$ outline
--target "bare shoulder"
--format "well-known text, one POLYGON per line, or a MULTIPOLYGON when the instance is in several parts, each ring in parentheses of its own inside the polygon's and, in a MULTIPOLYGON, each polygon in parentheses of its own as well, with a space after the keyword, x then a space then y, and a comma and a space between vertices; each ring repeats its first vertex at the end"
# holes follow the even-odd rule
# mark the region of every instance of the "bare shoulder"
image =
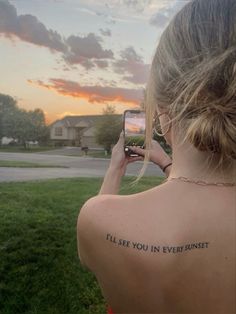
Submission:
POLYGON ((86 202, 82 207, 80 210, 78 217, 78 226, 79 226, 85 223, 92 222, 92 220, 97 220, 97 218, 101 217, 102 214, 104 209, 108 206, 110 207, 118 201, 124 197, 117 195, 100 195, 93 197, 86 201, 86 202))
POLYGON ((107 222, 111 223, 112 219, 120 215, 122 216, 123 213, 135 210, 141 206, 145 206, 145 204, 151 200, 153 195, 157 196, 158 194, 162 194, 163 186, 157 186, 157 187, 141 192, 135 194, 125 195, 112 195, 108 194, 100 195, 90 198, 82 207, 79 213, 78 220, 78 229, 90 225, 90 228, 94 227, 98 228, 107 222))
POLYGON ((78 216, 77 225, 77 238, 78 252, 81 264, 92 270, 94 266, 92 261, 97 260, 97 255, 99 251, 101 244, 100 237, 101 239, 101 233, 111 221, 108 214, 107 216, 107 211, 113 207, 123 197, 118 195, 99 195, 89 199, 81 208, 78 216))
POLYGON ((129 200, 131 196, 109 195, 98 195, 87 200, 80 210, 78 217, 77 226, 78 231, 81 236, 88 236, 97 231, 104 225, 106 218, 111 218, 110 214, 117 208, 121 208, 121 204, 125 202, 125 200, 129 200))

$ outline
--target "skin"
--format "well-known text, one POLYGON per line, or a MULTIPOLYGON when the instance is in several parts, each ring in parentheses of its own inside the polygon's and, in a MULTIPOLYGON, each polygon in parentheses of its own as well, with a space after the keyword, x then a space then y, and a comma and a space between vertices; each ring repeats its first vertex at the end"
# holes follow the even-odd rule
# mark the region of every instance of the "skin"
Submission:
MULTIPOLYGON (((117 195, 122 177, 129 163, 135 161, 126 158, 123 152, 124 139, 122 135, 113 150, 110 166, 104 179, 99 195, 87 201, 81 210, 78 220, 78 249, 81 263, 95 274, 106 300, 115 313, 223 313, 236 313, 235 260, 236 252, 236 187, 202 186, 177 180, 168 181, 154 188, 144 192, 127 196, 117 195), (137 248, 137 242, 146 245, 147 250, 137 248), (160 247, 159 252, 152 252, 153 246, 160 247)), ((189 178, 203 180, 209 182, 232 182, 235 175, 235 164, 229 169, 219 172, 206 167, 207 153, 198 151, 188 143, 179 146, 178 131, 173 125, 165 136, 172 148, 173 166, 166 169, 166 175, 170 177, 184 176, 189 178)), ((162 167, 170 161, 158 143, 153 145, 151 153, 151 160, 162 167)), ((161 120, 162 125, 166 121, 161 120)), ((145 153, 140 150, 140 154, 145 153)))

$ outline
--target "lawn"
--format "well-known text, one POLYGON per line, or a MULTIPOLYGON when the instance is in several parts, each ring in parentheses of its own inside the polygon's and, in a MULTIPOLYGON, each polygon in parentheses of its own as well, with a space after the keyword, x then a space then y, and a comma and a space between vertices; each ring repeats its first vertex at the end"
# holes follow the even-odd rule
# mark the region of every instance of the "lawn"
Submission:
POLYGON ((70 168, 65 166, 60 166, 45 164, 34 163, 30 162, 20 161, 2 160, 0 160, 0 167, 13 167, 30 168, 70 168))
POLYGON ((88 151, 88 152, 87 156, 91 157, 100 158, 111 158, 111 154, 110 153, 106 155, 105 152, 106 151, 97 151, 92 150, 88 151))
MULTIPOLYGON (((41 146, 32 146, 26 149, 22 146, 15 146, 4 145, 0 146, 0 153, 2 152, 23 153, 37 153, 50 151, 64 149, 62 148, 66 148, 62 146, 55 147, 51 146, 39 147, 41 146)), ((69 156, 88 157, 101 158, 110 159, 111 157, 111 153, 106 154, 104 150, 89 149, 87 153, 87 154, 78 147, 74 147, 74 148, 78 148, 78 151, 72 152, 69 150, 64 150, 62 155, 62 152, 60 152, 60 155, 69 156)))
POLYGON ((0 152, 15 152, 26 153, 35 153, 39 152, 48 151, 56 149, 58 149, 58 147, 48 146, 31 146, 27 148, 25 148, 22 146, 17 146, 3 145, 1 146, 0 147, 0 152))
MULTIPOLYGON (((63 149, 65 147, 61 147, 45 146, 46 147, 40 146, 32 146, 26 149, 22 146, 17 146, 3 145, 1 146, 0 147, 0 152, 4 152, 21 153, 35 153, 44 152, 63 149)), ((65 149, 64 154, 66 156, 76 156, 83 157, 85 156, 99 158, 110 158, 111 154, 106 155, 104 150, 97 150, 89 149, 86 156, 84 151, 79 150, 78 152, 73 152, 71 153, 69 149, 68 153, 65 149)))
MULTIPOLYGON (((102 314, 106 312, 104 300, 94 276, 80 265, 77 254, 76 229, 77 216, 82 205, 88 198, 97 194, 102 180, 98 178, 87 179, 81 178, 72 179, 60 179, 35 182, 4 183, 0 184, 0 298, 0 314, 7 314, 90 314, 102 314)), ((145 177, 134 187, 130 185, 132 178, 125 178, 121 191, 122 195, 145 190, 160 183, 164 178, 145 177)))

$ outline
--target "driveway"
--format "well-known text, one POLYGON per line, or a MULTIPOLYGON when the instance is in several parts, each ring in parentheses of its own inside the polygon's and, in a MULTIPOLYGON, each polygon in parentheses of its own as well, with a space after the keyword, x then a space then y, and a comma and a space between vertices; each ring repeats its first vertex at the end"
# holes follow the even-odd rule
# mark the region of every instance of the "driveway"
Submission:
MULTIPOLYGON (((13 181, 20 181, 37 180, 55 178, 80 177, 102 177, 104 176, 109 164, 109 159, 85 157, 66 156, 60 155, 54 155, 51 153, 12 153, 0 152, 0 160, 4 160, 25 161, 38 163, 48 165, 48 164, 52 165, 65 166, 70 168, 30 168, 0 167, 0 182, 13 181)), ((142 167, 143 163, 141 162, 136 162, 130 165, 129 163, 126 175, 129 176, 136 176, 142 167)), ((160 168, 152 163, 149 163, 145 175, 148 176, 164 176, 160 168)))

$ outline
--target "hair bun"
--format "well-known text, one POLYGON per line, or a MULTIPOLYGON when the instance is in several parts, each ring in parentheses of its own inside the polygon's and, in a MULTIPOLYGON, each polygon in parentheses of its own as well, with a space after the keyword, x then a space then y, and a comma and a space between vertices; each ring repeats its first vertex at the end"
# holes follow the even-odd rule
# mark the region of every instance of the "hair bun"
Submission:
POLYGON ((208 106, 206 110, 193 119, 189 120, 191 121, 188 126, 185 138, 191 143, 198 149, 202 151, 208 151, 214 153, 218 153, 221 160, 236 158, 236 114, 234 109, 230 112, 226 112, 225 108, 220 106, 208 106))

